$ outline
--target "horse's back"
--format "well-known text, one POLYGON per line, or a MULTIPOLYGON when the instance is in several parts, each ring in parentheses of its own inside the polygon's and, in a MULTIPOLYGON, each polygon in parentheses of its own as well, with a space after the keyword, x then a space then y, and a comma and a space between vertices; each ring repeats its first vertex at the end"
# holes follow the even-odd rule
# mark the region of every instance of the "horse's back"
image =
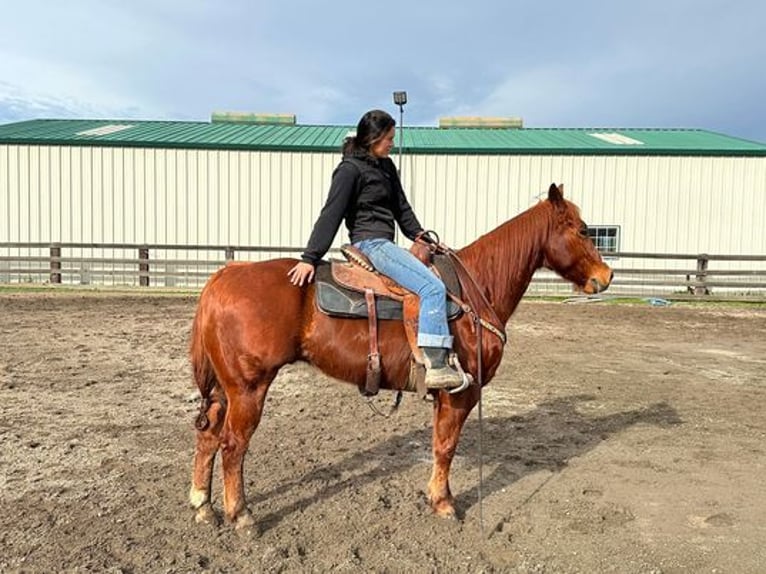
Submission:
POLYGON ((276 296, 290 297, 290 295, 300 297, 300 288, 293 286, 290 282, 287 275, 290 268, 296 264, 297 260, 284 258, 255 262, 231 262, 214 273, 203 290, 202 297, 211 296, 220 297, 224 295, 233 296, 238 300, 257 298, 263 293, 272 293, 276 296))

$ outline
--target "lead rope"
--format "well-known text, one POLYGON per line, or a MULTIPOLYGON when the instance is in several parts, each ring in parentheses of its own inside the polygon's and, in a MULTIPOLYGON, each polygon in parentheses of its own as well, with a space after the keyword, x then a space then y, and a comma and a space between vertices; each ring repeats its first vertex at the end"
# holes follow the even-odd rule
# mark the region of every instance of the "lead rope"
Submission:
POLYGON ((477 338, 477 382, 479 386, 478 412, 479 428, 479 483, 478 490, 480 530, 482 537, 484 536, 483 505, 483 403, 482 399, 483 395, 482 356, 482 339, 481 337, 482 331, 477 313, 473 318, 476 324, 477 338))

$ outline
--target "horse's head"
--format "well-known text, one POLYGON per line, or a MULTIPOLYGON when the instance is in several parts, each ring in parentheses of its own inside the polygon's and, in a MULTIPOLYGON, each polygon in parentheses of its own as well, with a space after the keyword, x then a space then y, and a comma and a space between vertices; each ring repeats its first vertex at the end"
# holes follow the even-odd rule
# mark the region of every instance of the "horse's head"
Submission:
POLYGON ((544 266, 551 269, 574 284, 586 294, 598 293, 608 288, 613 275, 611 268, 605 264, 589 235, 587 226, 581 218, 579 208, 563 198, 563 186, 550 185, 547 201, 551 204, 553 211, 553 220, 548 241, 544 251, 544 266))

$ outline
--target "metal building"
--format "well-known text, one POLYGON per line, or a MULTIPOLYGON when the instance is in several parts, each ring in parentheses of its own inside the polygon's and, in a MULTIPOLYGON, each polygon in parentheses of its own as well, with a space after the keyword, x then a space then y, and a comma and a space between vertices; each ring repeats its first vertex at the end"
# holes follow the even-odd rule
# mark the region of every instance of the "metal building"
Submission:
MULTIPOLYGON (((281 118, 274 124, 229 122, 220 117, 214 122, 182 122, 75 120, 34 120, 0 126, 0 242, 35 242, 130 243, 302 247, 326 196, 333 169, 340 159, 339 146, 352 127, 299 125, 281 118)), ((667 129, 566 129, 405 127, 401 173, 410 201, 424 226, 438 231, 444 241, 458 248, 534 204, 552 182, 565 184, 565 194, 579 205, 598 245, 607 250, 628 252, 766 254, 766 233, 762 230, 766 208, 766 145, 701 130, 667 129)), ((345 229, 341 229, 335 244, 345 241, 345 229)))

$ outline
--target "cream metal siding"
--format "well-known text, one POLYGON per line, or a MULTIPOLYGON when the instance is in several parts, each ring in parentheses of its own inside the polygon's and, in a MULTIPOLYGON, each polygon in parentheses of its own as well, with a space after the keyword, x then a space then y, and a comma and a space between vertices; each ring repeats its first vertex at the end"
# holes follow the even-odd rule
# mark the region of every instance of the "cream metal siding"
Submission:
POLYGON ((322 205, 337 157, 332 154, 82 147, 64 146, 0 146, 0 242, 161 243, 168 244, 298 246, 304 242, 322 205))
POLYGON ((404 158, 403 176, 412 202, 424 226, 437 229, 448 244, 461 246, 536 203, 552 182, 564 183, 565 195, 581 207, 583 218, 591 225, 616 225, 620 227, 620 250, 627 252, 737 254, 766 254, 766 234, 763 230, 763 215, 766 211, 766 157, 612 156, 441 156, 419 155, 404 158))
MULTIPOLYGON (((326 196, 333 170, 339 159, 338 153, 162 149, 79 146, 1 145, 0 150, 0 242, 73 242, 300 247, 305 244, 326 196)), ((553 155, 429 155, 404 155, 403 178, 408 195, 423 225, 437 231, 446 243, 458 248, 536 203, 552 182, 565 183, 565 194, 581 207, 584 219, 591 225, 619 225, 621 252, 741 254, 766 254, 763 215, 766 211, 766 157, 748 157, 553 155)), ((334 245, 347 240, 343 227, 334 245)), ((199 258, 195 253, 173 256, 199 258)))

